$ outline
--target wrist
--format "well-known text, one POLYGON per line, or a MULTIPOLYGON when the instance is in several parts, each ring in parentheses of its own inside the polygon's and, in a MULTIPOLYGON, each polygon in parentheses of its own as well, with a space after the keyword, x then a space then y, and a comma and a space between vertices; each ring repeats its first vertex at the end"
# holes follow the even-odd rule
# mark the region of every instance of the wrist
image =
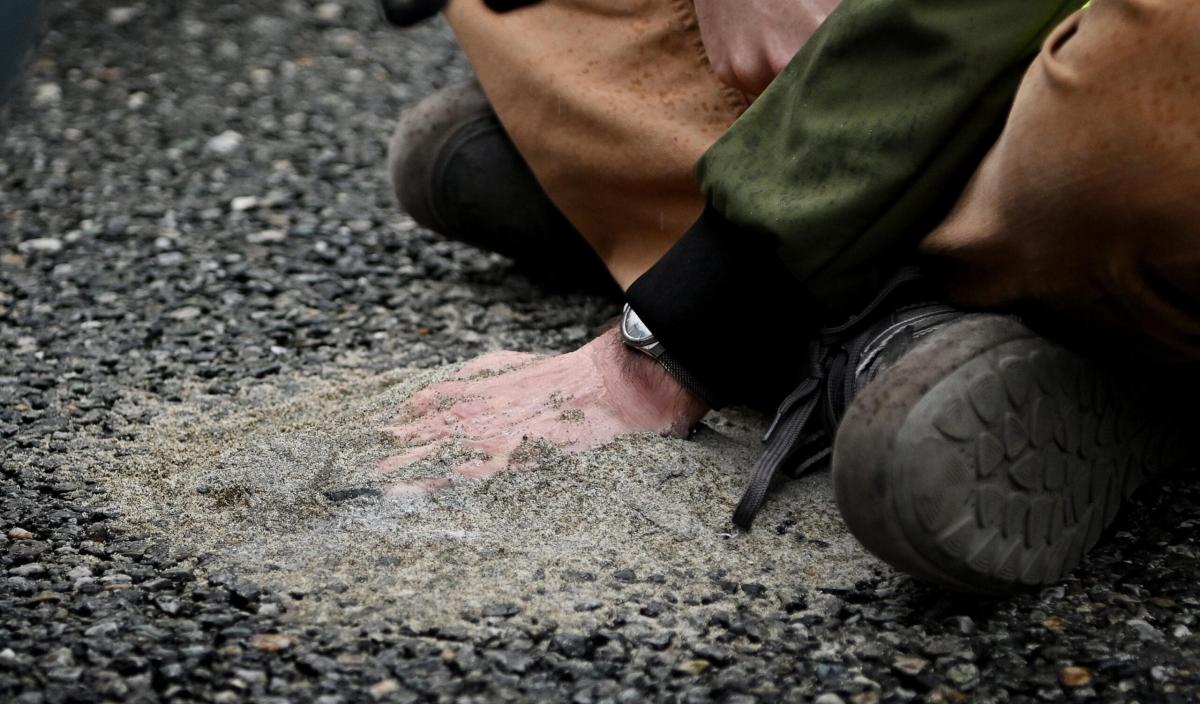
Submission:
POLYGON ((684 371, 683 382, 694 379, 697 392, 717 406, 742 404, 771 411, 798 381, 818 307, 810 302, 801 285, 781 261, 774 240, 763 233, 736 226, 710 207, 679 241, 626 291, 627 301, 654 344, 669 353, 672 368, 684 371))
POLYGON ((665 434, 685 436, 710 409, 708 404, 681 383, 651 357, 623 343, 619 330, 615 329, 604 334, 598 362, 602 368, 601 373, 610 387, 610 396, 621 400, 621 412, 633 421, 658 425, 665 434))

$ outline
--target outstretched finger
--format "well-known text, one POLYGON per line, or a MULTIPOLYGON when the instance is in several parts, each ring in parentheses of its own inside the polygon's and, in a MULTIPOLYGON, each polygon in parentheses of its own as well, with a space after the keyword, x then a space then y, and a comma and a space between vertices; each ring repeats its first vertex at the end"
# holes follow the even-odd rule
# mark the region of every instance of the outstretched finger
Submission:
POLYGON ((500 472, 508 468, 508 454, 497 454, 481 459, 475 459, 464 462, 454 468, 454 473, 465 478, 477 479, 487 477, 500 472))
POLYGON ((459 416, 449 413, 444 412, 425 416, 415 420, 385 427, 380 430, 391 436, 396 443, 404 446, 423 445, 439 439, 450 437, 457 433, 460 422, 459 416))
POLYGON ((406 497, 427 495, 451 485, 451 480, 442 478, 425 478, 396 483, 387 488, 384 492, 384 496, 395 497, 406 497))
POLYGON ((483 400, 473 399, 459 402, 449 408, 423 417, 411 422, 397 424, 383 429, 398 442, 405 445, 423 444, 479 428, 489 426, 495 422, 495 416, 489 403, 483 400))
POLYGON ((437 449, 437 445, 429 444, 410 448, 399 454, 387 457, 376 464, 375 470, 382 473, 389 473, 409 466, 426 458, 437 449))
POLYGON ((400 410, 395 417, 402 420, 413 420, 437 410, 446 408, 453 404, 462 394, 464 387, 463 383, 459 381, 448 381, 432 385, 419 390, 414 393, 406 400, 402 402, 400 410))
POLYGON ((539 355, 531 353, 508 351, 502 351, 487 354, 467 362, 455 374, 455 379, 464 380, 484 374, 506 371, 523 366, 539 358, 539 355))

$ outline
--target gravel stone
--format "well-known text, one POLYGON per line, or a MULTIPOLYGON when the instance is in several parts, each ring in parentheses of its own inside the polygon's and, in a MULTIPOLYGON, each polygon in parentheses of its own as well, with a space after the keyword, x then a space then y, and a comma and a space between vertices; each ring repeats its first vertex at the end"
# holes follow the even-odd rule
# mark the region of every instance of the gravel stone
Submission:
POLYGON ((17 247, 24 252, 51 253, 56 253, 62 250, 64 246, 62 239, 50 237, 40 237, 24 241, 17 247))
MULTIPOLYGON (((214 554, 182 550, 136 528, 79 458, 100 456, 175 410, 253 406, 264 384, 286 393, 301 379, 456 363, 496 348, 553 353, 575 347, 620 310, 615 300, 541 284, 497 256, 443 240, 398 212, 383 174, 388 137, 401 110, 470 73, 443 20, 402 32, 381 25, 370 3, 249 0, 237 3, 62 0, 48 4, 45 37, 10 105, 0 117, 0 385, 0 701, 36 704, 81 701, 318 702, 423 701, 732 702, 1193 701, 1197 698, 1200 490, 1190 469, 1140 493, 1082 567, 1053 588, 994 600, 964 599, 909 580, 876 563, 852 584, 776 583, 771 564, 724 574, 690 571, 662 553, 652 567, 598 550, 572 576, 523 575, 520 588, 560 601, 570 625, 541 620, 527 601, 483 593, 479 608, 430 623, 400 599, 373 609, 358 603, 355 588, 292 590, 232 574, 214 554), (311 619, 314 608, 337 618, 311 619)), ((793 540, 797 556, 838 552, 827 536, 801 535, 796 518, 829 510, 798 500, 789 520, 757 528, 793 540)), ((646 537, 679 519, 634 505, 646 537)), ((696 467, 665 467, 655 481, 671 482, 696 467)), ((339 507, 372 500, 371 495, 343 493, 339 507)), ((365 573, 397 569, 382 561, 361 566, 365 573)))
POLYGON ((35 578, 43 576, 47 573, 46 567, 40 563, 29 563, 12 568, 7 572, 11 575, 28 578, 35 578))
POLYGON ((208 140, 205 146, 206 150, 216 155, 227 156, 233 154, 241 148, 244 140, 243 136, 238 132, 231 130, 227 130, 208 140))
POLYGON ((1093 679, 1093 674, 1086 668, 1075 666, 1067 666, 1059 670, 1059 680, 1064 686, 1071 687, 1084 687, 1090 685, 1093 679))

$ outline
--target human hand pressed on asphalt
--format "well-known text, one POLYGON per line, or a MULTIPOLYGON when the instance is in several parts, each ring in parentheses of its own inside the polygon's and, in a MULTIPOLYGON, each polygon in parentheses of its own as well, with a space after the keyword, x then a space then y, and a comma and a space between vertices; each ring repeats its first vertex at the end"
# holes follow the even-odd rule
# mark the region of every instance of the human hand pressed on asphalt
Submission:
MULTIPOLYGON (((390 472, 415 463, 454 441, 475 456, 454 468, 452 474, 473 479, 523 465, 521 447, 532 441, 545 440, 569 452, 580 452, 606 443, 624 433, 651 432, 682 436, 706 413, 708 407, 647 357, 623 346, 615 329, 570 353, 548 357, 510 351, 488 354, 465 365, 452 380, 430 386, 415 394, 399 409, 394 424, 385 429, 405 449, 379 463, 379 472, 390 472)), ((450 478, 405 481, 390 486, 386 493, 393 495, 421 493, 449 484, 450 478)))
POLYGON ((759 95, 789 62, 838 4, 840 0, 694 0, 702 39, 712 67, 721 81, 751 96, 759 95))

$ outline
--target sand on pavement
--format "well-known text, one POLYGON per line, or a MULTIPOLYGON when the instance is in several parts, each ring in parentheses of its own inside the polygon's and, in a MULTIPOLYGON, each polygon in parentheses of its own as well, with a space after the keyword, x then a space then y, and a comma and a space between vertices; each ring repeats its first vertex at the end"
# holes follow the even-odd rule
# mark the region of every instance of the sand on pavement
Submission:
POLYGON ((96 469, 129 526, 193 553, 212 555, 211 567, 302 597, 290 611, 308 618, 355 619, 375 609, 395 610, 420 623, 444 623, 472 615, 522 612, 526 617, 566 624, 597 618, 595 612, 615 601, 664 599, 682 608, 703 608, 722 584, 749 583, 776 606, 798 591, 849 587, 879 565, 850 538, 837 514, 826 471, 786 483, 773 494, 751 533, 734 532, 729 519, 759 445, 764 420, 749 414, 710 415, 690 440, 644 434, 630 435, 581 455, 568 455, 549 445, 537 445, 526 470, 505 472, 483 480, 461 480, 425 497, 387 497, 381 491, 391 480, 446 475, 461 455, 454 446, 385 478, 372 468, 395 448, 378 428, 412 392, 453 372, 449 367, 435 370, 401 370, 385 374, 343 373, 333 378, 249 385, 233 400, 200 395, 155 410, 156 421, 132 428, 136 435, 96 469), (638 583, 634 594, 621 588, 638 583))

